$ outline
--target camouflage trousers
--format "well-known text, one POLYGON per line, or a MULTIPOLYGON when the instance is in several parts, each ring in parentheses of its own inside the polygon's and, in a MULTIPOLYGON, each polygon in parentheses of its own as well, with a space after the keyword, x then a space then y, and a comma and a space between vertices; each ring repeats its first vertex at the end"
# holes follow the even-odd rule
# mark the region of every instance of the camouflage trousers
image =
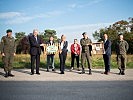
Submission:
POLYGON ((88 69, 91 69, 92 67, 92 62, 91 58, 90 53, 86 52, 85 53, 81 53, 81 61, 82 69, 84 69, 86 59, 87 59, 88 67, 88 69))
POLYGON ((4 66, 4 71, 6 72, 10 72, 13 68, 13 64, 14 58, 13 54, 7 53, 4 54, 6 55, 2 57, 3 62, 4 66))
POLYGON ((126 54, 119 54, 121 55, 117 55, 117 59, 118 67, 120 70, 125 70, 126 66, 127 58, 126 54))

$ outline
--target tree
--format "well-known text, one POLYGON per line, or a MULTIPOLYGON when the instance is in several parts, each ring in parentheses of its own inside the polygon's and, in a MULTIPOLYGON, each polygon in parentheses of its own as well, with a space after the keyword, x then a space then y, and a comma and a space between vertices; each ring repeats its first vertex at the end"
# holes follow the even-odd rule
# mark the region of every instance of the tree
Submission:
POLYGON ((133 54, 133 28, 132 30, 133 26, 133 18, 129 18, 131 19, 128 21, 121 20, 121 21, 116 22, 112 25, 108 26, 110 27, 106 27, 102 29, 101 28, 99 32, 97 31, 96 30, 93 34, 94 39, 98 41, 104 40, 103 39, 103 34, 106 34, 104 33, 108 34, 109 38, 112 42, 112 50, 114 53, 115 49, 115 44, 118 38, 118 34, 122 33, 124 35, 124 39, 129 43, 129 48, 128 53, 133 54))
POLYGON ((16 45, 16 53, 19 54, 22 52, 22 47, 21 40, 26 36, 25 33, 26 32, 17 32, 19 33, 15 33, 15 37, 16 45))
POLYGON ((43 41, 47 42, 48 41, 50 36, 53 36, 54 37, 54 41, 57 42, 58 40, 57 35, 56 37, 56 32, 57 31, 48 29, 43 32, 38 35, 43 39, 43 41))

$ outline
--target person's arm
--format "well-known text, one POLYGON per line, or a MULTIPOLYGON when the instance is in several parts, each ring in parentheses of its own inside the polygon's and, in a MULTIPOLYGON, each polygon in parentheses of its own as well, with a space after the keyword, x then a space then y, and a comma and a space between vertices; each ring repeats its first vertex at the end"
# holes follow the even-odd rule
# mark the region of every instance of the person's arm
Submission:
POLYGON ((82 38, 80 41, 81 46, 86 46, 85 40, 84 42, 82 38))
POLYGON ((125 46, 127 52, 129 48, 129 45, 126 40, 126 45, 125 46))
POLYGON ((67 40, 66 42, 65 40, 65 45, 62 50, 63 51, 67 50, 68 44, 67 40))
POLYGON ((71 48, 71 53, 74 53, 75 51, 72 43, 70 50, 71 48))
POLYGON ((16 54, 16 42, 14 38, 14 57, 16 54))
POLYGON ((77 54, 80 55, 80 45, 78 43, 78 47, 77 54))
POLYGON ((2 37, 1 42, 1 52, 2 56, 5 56, 4 51, 4 37, 2 37))
POLYGON ((105 55, 109 50, 110 48, 111 50, 111 41, 108 40, 108 44, 106 48, 105 55))

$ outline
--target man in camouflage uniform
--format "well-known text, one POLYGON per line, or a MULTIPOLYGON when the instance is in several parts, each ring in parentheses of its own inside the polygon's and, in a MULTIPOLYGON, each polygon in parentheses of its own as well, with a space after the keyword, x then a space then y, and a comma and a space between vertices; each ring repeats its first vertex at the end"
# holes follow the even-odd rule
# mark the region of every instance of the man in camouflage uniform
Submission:
POLYGON ((123 38, 123 35, 121 34, 119 34, 119 41, 117 41, 116 46, 116 50, 118 65, 119 66, 118 69, 120 70, 119 75, 125 75, 125 71, 124 73, 126 66, 126 62, 127 58, 126 53, 128 50, 129 46, 127 42, 127 40, 126 42, 123 38))
POLYGON ((15 45, 15 40, 13 36, 12 38, 12 31, 13 30, 9 29, 6 31, 7 35, 2 37, 1 42, 1 52, 4 65, 5 77, 12 76, 10 77, 15 77, 13 76, 15 75, 11 74, 11 71, 13 67, 12 63, 13 65, 13 59, 15 55, 16 50, 15 45))
POLYGON ((84 74, 85 73, 84 66, 86 60, 87 58, 88 67, 90 76, 92 74, 91 71, 92 66, 91 57, 91 50, 92 48, 91 43, 92 43, 91 39, 88 38, 86 32, 85 32, 81 35, 83 35, 83 37, 80 41, 81 47, 82 45, 81 59, 82 70, 81 74, 84 74))

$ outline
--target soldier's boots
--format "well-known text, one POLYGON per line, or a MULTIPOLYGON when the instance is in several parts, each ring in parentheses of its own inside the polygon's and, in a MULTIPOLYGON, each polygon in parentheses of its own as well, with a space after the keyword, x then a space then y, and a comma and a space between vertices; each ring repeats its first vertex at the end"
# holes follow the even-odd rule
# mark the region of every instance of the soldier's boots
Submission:
POLYGON ((11 74, 10 70, 8 73, 8 76, 13 77, 16 75, 11 74))
POLYGON ((118 69, 120 70, 119 75, 125 75, 125 74, 124 70, 118 69))
POLYGON ((5 78, 9 77, 7 71, 4 76, 5 78))
POLYGON ((123 69, 121 72, 121 75, 125 75, 125 73, 123 69))
POLYGON ((120 72, 119 73, 120 76, 122 71, 120 70, 122 69, 119 69, 120 72))

